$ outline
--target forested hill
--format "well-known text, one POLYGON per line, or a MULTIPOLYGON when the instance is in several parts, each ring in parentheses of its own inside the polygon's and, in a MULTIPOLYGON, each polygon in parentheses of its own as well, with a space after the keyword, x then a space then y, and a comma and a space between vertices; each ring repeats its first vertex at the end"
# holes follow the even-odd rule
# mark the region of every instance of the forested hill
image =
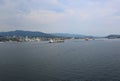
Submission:
POLYGON ((28 31, 16 30, 16 31, 2 32, 0 32, 0 36, 19 36, 26 37, 24 36, 35 37, 54 37, 54 36, 46 33, 40 32, 34 32, 28 31))

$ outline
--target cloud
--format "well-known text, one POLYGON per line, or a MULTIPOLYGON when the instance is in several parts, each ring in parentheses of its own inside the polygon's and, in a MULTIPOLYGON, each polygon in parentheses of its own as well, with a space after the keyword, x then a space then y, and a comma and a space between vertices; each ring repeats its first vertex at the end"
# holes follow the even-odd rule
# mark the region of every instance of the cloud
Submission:
POLYGON ((114 28, 114 32, 119 32, 118 29, 120 29, 118 26, 120 25, 118 22, 119 22, 120 18, 120 8, 119 3, 120 5, 120 0, 0 0, 0 24, 0 28, 1 32, 3 30, 21 29, 32 30, 36 30, 48 32, 61 32, 76 33, 89 34, 93 34, 93 32, 101 34, 100 32, 105 33, 110 33, 109 30, 111 30, 111 32, 114 28), (118 27, 116 29, 115 31, 114 27, 118 27), (108 27, 110 27, 109 29, 108 31, 108 27), (104 32, 103 31, 104 28, 104 32))
POLYGON ((31 20, 33 22, 38 22, 44 24, 55 23, 64 16, 64 13, 58 13, 54 11, 45 10, 42 10, 38 11, 34 11, 24 16, 27 20, 31 20))

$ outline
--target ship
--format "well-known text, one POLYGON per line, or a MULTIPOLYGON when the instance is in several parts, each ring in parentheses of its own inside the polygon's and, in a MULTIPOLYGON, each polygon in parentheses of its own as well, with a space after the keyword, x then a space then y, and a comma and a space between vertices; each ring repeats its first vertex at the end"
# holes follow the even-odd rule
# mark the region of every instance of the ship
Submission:
POLYGON ((50 38, 49 43, 61 43, 65 41, 63 40, 57 40, 53 39, 55 40, 51 39, 50 38))
POLYGON ((88 41, 89 39, 90 38, 85 38, 85 41, 88 41))

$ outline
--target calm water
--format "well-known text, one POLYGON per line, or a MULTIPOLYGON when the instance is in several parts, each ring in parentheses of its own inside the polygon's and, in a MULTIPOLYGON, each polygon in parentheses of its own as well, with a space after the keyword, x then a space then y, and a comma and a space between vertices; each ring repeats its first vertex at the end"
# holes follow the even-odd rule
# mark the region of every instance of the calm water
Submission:
POLYGON ((63 43, 51 43, 51 44, 47 42, 37 42, 11 43, 0 43, 0 81, 120 81, 120 40, 96 40, 90 41, 76 40, 68 40, 70 41, 66 41, 63 43))

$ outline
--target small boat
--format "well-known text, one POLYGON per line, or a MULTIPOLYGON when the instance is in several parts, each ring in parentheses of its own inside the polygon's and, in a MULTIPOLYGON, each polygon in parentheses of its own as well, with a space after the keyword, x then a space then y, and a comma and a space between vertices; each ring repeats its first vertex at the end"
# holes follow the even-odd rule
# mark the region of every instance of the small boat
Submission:
POLYGON ((54 42, 51 38, 49 41, 49 43, 53 43, 54 42))
POLYGON ((51 39, 50 38, 49 43, 60 43, 65 41, 63 40, 55 40, 51 39))
POLYGON ((85 41, 88 41, 89 39, 90 38, 85 38, 85 41))

